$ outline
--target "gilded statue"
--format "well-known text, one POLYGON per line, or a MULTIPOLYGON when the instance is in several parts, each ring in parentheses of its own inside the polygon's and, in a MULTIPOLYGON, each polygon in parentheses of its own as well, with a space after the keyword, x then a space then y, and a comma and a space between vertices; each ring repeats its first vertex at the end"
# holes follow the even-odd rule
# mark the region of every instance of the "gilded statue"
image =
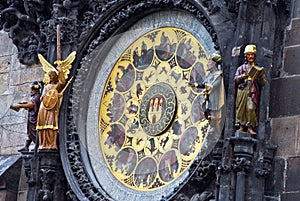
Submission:
POLYGON ((44 80, 45 86, 41 98, 41 103, 38 115, 37 125, 39 144, 39 149, 58 149, 57 140, 57 136, 59 131, 58 126, 58 121, 60 108, 63 96, 63 93, 71 80, 66 84, 72 65, 71 65, 74 60, 76 56, 76 52, 74 50, 64 61, 58 60, 53 63, 57 65, 57 69, 47 62, 45 58, 40 54, 38 54, 38 57, 45 73, 43 82, 44 80))

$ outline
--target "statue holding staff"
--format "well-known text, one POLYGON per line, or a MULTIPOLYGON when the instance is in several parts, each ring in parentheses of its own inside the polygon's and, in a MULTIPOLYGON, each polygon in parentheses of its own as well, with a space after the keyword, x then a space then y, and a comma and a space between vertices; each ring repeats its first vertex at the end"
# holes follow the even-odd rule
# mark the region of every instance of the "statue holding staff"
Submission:
MULTIPOLYGON (((41 105, 39 111, 37 123, 38 136, 39 142, 39 149, 58 149, 57 142, 58 127, 58 123, 59 113, 64 91, 70 82, 71 80, 66 85, 66 79, 68 79, 68 75, 72 67, 71 63, 75 60, 76 52, 73 52, 63 61, 60 60, 60 50, 59 45, 58 48, 58 60, 53 63, 57 65, 57 69, 47 62, 45 58, 40 54, 37 55, 43 67, 43 71, 45 72, 44 79, 45 86, 41 98, 41 105)), ((58 39, 59 41, 59 33, 58 35, 58 39)), ((58 46, 60 43, 58 42, 58 46)), ((59 25, 58 28, 59 31, 59 25)))

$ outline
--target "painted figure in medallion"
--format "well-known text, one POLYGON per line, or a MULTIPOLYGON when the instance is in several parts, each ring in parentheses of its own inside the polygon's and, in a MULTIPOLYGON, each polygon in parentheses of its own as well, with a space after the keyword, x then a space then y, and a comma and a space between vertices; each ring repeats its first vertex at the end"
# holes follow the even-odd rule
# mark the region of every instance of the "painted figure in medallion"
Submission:
POLYGON ((261 87, 265 85, 266 81, 263 67, 259 67, 255 65, 256 45, 247 45, 244 51, 246 63, 237 68, 234 79, 235 87, 235 122, 241 132, 247 132, 250 134, 256 134, 254 129, 258 124, 258 110, 259 96, 261 87))
POLYGON ((163 31, 160 40, 160 45, 155 47, 156 49, 156 53, 159 59, 163 60, 161 61, 166 61, 170 59, 173 55, 176 49, 176 43, 171 43, 170 38, 164 34, 166 33, 164 32, 163 31))
MULTIPOLYGON (((75 58, 76 52, 73 52, 63 61, 58 60, 53 63, 57 65, 57 69, 45 60, 43 56, 39 54, 38 57, 43 67, 45 73, 44 80, 45 86, 41 98, 41 105, 39 111, 37 123, 38 136, 39 142, 39 149, 58 149, 57 142, 58 126, 58 122, 59 114, 63 93, 67 86, 66 84, 66 80, 72 66, 71 65, 75 58)), ((70 80, 68 83, 70 83, 71 79, 70 80)))

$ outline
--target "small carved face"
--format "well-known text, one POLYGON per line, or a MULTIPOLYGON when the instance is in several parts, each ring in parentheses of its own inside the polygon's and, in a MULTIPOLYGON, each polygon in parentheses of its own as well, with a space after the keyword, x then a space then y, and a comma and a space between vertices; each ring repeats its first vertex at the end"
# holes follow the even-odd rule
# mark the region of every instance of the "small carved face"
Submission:
POLYGON ((250 62, 254 62, 255 56, 255 54, 253 53, 247 53, 246 55, 245 53, 247 61, 250 62))

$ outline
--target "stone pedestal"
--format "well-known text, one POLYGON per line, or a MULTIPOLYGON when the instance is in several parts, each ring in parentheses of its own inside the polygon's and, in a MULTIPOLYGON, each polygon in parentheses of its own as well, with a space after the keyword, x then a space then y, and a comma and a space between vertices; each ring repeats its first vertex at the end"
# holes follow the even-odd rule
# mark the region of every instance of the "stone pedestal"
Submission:
POLYGON ((27 179, 28 188, 26 201, 38 201, 42 200, 53 201, 63 201, 67 200, 66 195, 67 184, 61 163, 59 152, 55 150, 40 150, 37 152, 23 152, 24 168, 27 179))
POLYGON ((249 172, 253 165, 253 160, 254 148, 256 143, 256 139, 252 138, 256 136, 246 133, 237 131, 232 139, 233 145, 233 169, 236 173, 236 183, 235 200, 244 201, 245 199, 246 183, 247 181, 246 176, 248 172, 249 172))

